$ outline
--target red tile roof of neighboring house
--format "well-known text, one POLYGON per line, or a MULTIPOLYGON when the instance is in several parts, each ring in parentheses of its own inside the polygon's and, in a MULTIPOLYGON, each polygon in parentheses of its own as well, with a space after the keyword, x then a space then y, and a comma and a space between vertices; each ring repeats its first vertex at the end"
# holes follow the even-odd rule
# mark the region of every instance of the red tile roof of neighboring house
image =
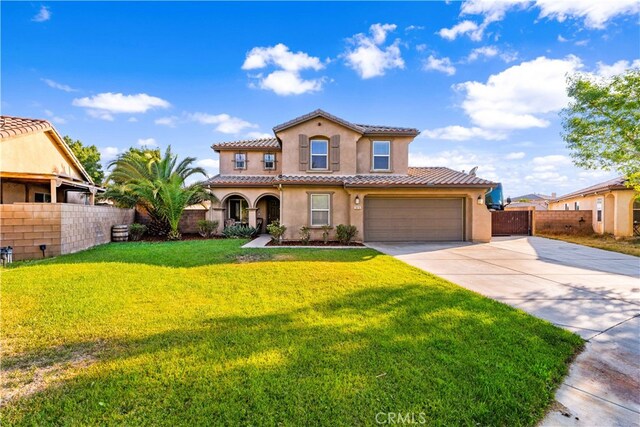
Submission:
POLYGON ((625 186, 627 180, 623 177, 619 177, 600 183, 596 184, 592 186, 563 195, 551 201, 556 202, 579 196, 584 196, 598 193, 613 190, 633 190, 633 188, 625 186))
POLYGON ((217 143, 212 145, 212 148, 217 151, 221 150, 230 149, 266 149, 280 150, 281 148, 279 142, 276 138, 263 138, 259 139, 243 140, 217 143))
POLYGON ((4 138, 39 131, 43 131, 54 128, 47 120, 15 117, 11 116, 0 116, 0 138, 4 138))
POLYGON ((390 175, 386 174, 372 175, 351 175, 347 176, 335 175, 315 175, 309 174, 301 175, 253 176, 245 175, 218 175, 210 179, 207 184, 214 187, 245 186, 267 186, 281 184, 296 185, 322 185, 352 187, 442 187, 471 187, 475 186, 482 187, 492 187, 497 183, 443 167, 430 167, 428 168, 409 168, 408 175, 390 175))
POLYGON ((392 126, 376 125, 356 124, 343 119, 328 113, 320 109, 318 109, 307 114, 298 117, 274 127, 273 130, 276 133, 294 126, 298 124, 318 117, 322 117, 328 120, 335 122, 359 133, 367 135, 368 134, 390 134, 399 135, 416 136, 420 133, 417 129, 413 128, 400 127, 392 126))

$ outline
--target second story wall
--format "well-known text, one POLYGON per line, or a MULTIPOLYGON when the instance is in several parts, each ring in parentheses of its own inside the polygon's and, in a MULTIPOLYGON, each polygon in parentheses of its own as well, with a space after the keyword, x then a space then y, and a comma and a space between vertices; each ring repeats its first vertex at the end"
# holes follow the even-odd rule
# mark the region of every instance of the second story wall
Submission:
POLYGON ((408 174, 408 161, 409 145, 414 138, 413 137, 383 136, 366 136, 359 139, 357 143, 357 174, 376 174, 380 173, 399 174, 408 174), (374 141, 389 141, 390 149, 390 167, 387 171, 375 170, 373 166, 373 155, 372 150, 374 141))
POLYGON ((282 153, 279 151, 260 151, 238 150, 225 150, 219 152, 219 166, 220 174, 225 175, 243 174, 246 175, 277 175, 281 173, 282 167, 282 153), (264 164, 264 154, 275 154, 275 169, 265 169, 264 164), (242 153, 245 154, 246 164, 244 169, 236 169, 235 154, 242 153))
MULTIPOLYGON (((302 123, 277 133, 282 143, 282 174, 287 175, 310 174, 321 174, 352 175, 357 173, 357 143, 360 138, 361 134, 324 118, 320 117, 302 123), (303 171, 301 165, 300 135, 305 135, 309 141, 315 137, 319 137, 329 140, 331 146, 331 138, 339 135, 339 169, 329 167, 327 171, 313 171, 308 162, 303 171)), ((335 149, 329 148, 329 165, 335 158, 335 149)))

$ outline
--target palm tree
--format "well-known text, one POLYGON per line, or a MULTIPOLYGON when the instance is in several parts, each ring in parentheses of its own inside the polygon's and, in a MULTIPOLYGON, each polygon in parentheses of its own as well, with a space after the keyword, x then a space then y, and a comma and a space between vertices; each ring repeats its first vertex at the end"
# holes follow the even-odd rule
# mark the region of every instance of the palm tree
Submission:
POLYGON ((206 200, 215 200, 214 196, 205 189, 201 182, 186 185, 186 179, 199 174, 206 176, 204 169, 192 166, 196 159, 192 157, 188 157, 179 162, 177 156, 172 153, 170 145, 161 157, 159 150, 138 150, 132 149, 121 155, 108 166, 113 169, 108 179, 107 190, 102 197, 111 200, 119 206, 124 207, 140 207, 146 210, 150 218, 149 230, 155 234, 165 235, 172 240, 180 238, 178 224, 184 210, 187 206, 202 203, 206 200))

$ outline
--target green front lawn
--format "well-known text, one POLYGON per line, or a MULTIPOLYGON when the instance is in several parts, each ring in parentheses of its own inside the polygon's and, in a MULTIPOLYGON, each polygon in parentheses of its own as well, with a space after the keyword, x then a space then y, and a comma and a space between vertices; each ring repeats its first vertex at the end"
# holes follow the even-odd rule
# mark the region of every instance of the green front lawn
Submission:
POLYGON ((507 306, 485 298, 369 249, 339 250, 287 249, 243 250, 238 240, 111 244, 69 256, 18 265, 2 272, 1 309, 3 395, 12 399, 2 407, 2 425, 82 424, 171 425, 372 425, 382 413, 409 414, 432 425, 534 425, 544 414, 572 358, 583 344, 579 337, 507 306))

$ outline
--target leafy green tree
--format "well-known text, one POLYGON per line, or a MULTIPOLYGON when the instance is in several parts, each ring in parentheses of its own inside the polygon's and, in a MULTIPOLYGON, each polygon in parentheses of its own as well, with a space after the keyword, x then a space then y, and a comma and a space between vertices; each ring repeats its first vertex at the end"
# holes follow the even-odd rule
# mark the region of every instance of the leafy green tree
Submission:
POLYGON ((85 146, 80 140, 72 140, 72 138, 68 136, 64 136, 63 139, 80 162, 89 175, 97 185, 101 185, 104 179, 104 174, 100 160, 100 153, 97 147, 94 145, 85 146))
POLYGON ((582 74, 577 74, 568 78, 567 92, 571 100, 570 105, 561 112, 563 123, 563 136, 569 147, 575 164, 581 167, 593 169, 615 170, 628 179, 628 184, 640 192, 640 69, 632 69, 608 79, 597 80, 582 74))
POLYGON ((155 150, 145 150, 131 149, 121 155, 108 166, 113 169, 107 180, 107 189, 102 197, 111 200, 119 206, 124 207, 141 207, 146 210, 150 218, 149 231, 157 235, 166 235, 170 240, 180 239, 178 225, 184 209, 188 206, 216 199, 204 187, 200 182, 186 185, 186 181, 189 177, 200 174, 206 176, 205 171, 201 168, 192 166, 196 159, 192 157, 188 157, 179 162, 177 157, 171 151, 169 146, 163 156, 158 156, 159 152, 155 150))

